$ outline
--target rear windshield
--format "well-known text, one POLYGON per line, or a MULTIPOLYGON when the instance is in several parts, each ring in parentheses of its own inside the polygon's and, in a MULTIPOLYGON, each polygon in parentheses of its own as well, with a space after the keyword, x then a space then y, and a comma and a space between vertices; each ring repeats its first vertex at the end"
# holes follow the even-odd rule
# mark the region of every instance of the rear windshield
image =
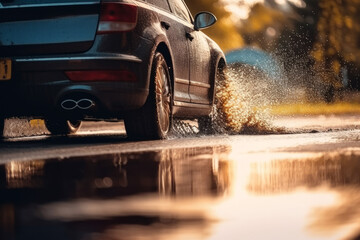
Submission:
POLYGON ((46 4, 57 3, 62 3, 87 2, 91 2, 91 0, 75 0, 77 1, 71 0, 14 0, 12 1, 2 1, 1 0, 0 5, 7 6, 26 5, 46 4))

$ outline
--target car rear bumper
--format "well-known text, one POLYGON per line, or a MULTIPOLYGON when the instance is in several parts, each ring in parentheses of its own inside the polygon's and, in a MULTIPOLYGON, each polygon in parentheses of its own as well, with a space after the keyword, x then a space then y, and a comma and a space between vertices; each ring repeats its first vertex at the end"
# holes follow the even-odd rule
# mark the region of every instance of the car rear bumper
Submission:
POLYGON ((140 108, 145 103, 148 93, 148 71, 149 67, 140 59, 132 55, 120 54, 98 55, 81 55, 75 56, 16 58, 12 59, 12 67, 13 71, 11 80, 0 82, 0 106, 2 114, 8 117, 44 117, 55 114, 66 114, 72 116, 83 117, 108 118, 119 117, 125 112, 140 108), (132 73, 136 76, 136 80, 131 82, 119 81, 93 81, 89 82, 85 81, 78 82, 70 81, 64 71, 85 71, 87 70, 113 70, 128 71, 132 73), (96 104, 92 109, 80 109, 66 110, 61 107, 61 102, 67 99, 73 99, 76 101, 82 98, 91 99, 96 104))
POLYGON ((126 67, 123 63, 134 63, 141 64, 142 60, 136 56, 124 54, 110 54, 106 55, 102 54, 103 55, 83 55, 79 56, 75 55, 71 56, 46 57, 42 57, 22 58, 14 58, 13 60, 17 71, 43 71, 44 69, 49 70, 71 70, 108 68, 108 69, 115 68, 122 68, 126 67))

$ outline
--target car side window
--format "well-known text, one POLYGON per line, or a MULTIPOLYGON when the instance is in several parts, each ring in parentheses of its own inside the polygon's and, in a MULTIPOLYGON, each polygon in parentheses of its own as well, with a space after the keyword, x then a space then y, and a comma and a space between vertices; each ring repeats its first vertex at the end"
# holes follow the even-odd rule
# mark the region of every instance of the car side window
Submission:
POLYGON ((169 5, 167 1, 168 0, 147 0, 147 2, 153 5, 165 10, 170 11, 169 5))
POLYGON ((170 11, 169 2, 168 4, 167 0, 147 0, 147 2, 155 6, 165 10, 168 11, 170 11))
POLYGON ((191 20, 190 14, 187 7, 186 6, 183 2, 182 0, 169 0, 169 2, 172 8, 172 10, 175 14, 177 16, 186 21, 190 23, 192 23, 192 18, 191 20))

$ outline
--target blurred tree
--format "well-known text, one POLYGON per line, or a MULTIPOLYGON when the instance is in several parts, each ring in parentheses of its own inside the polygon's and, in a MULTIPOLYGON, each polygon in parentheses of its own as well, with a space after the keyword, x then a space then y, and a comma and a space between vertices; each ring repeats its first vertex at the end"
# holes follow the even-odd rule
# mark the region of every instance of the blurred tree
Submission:
POLYGON ((242 20, 239 29, 239 31, 243 37, 247 45, 251 45, 259 47, 267 51, 272 52, 276 51, 277 43, 281 36, 281 32, 285 29, 290 27, 291 23, 288 19, 283 12, 268 5, 257 3, 251 9, 249 16, 246 20, 242 20))
MULTIPOLYGON (((334 88, 343 87, 344 79, 342 75, 344 69, 349 69, 353 72, 359 73, 358 69, 360 65, 360 46, 359 42, 360 34, 360 21, 359 14, 360 0, 319 0, 320 11, 320 15, 317 27, 318 32, 316 41, 313 47, 312 54, 315 61, 315 67, 318 71, 323 72, 322 77, 323 81, 329 83, 334 88)), ((359 82, 355 77, 350 85, 350 86, 359 89, 359 82)))
POLYGON ((346 26, 345 23, 346 13, 343 4, 344 0, 320 0, 319 4, 321 12, 317 26, 317 30, 318 32, 316 41, 313 47, 312 53, 311 53, 315 61, 314 67, 320 76, 324 83, 329 84, 329 89, 326 95, 326 100, 329 102, 333 100, 333 91, 342 87, 342 82, 340 76, 341 70, 341 66, 344 65, 344 49, 343 40, 346 26))
POLYGON ((243 39, 237 30, 230 18, 230 13, 226 11, 223 4, 220 4, 219 0, 196 0, 198 1, 190 0, 185 0, 185 1, 193 15, 201 11, 208 11, 213 13, 218 19, 217 23, 213 26, 207 29, 203 30, 206 34, 210 36, 213 40, 217 42, 221 48, 225 51, 236 48, 238 48, 244 45, 243 39))
POLYGON ((344 43, 345 59, 349 75, 349 87, 355 89, 360 90, 360 0, 347 0, 346 9, 347 14, 344 20, 346 28, 346 32, 344 36, 344 43))
POLYGON ((320 11, 318 0, 303 0, 303 5, 296 5, 288 1, 288 5, 290 9, 286 14, 288 19, 291 21, 291 28, 286 28, 282 31, 280 40, 277 44, 277 52, 284 61, 284 65, 289 77, 291 80, 293 85, 297 85, 306 90, 308 99, 312 101, 314 100, 323 99, 324 92, 323 90, 323 84, 319 79, 314 68, 314 60, 311 55, 312 49, 317 37, 317 27, 320 11))
POLYGON ((251 9, 248 19, 241 21, 239 31, 244 38, 246 44, 251 45, 255 45, 265 50, 280 56, 284 63, 285 67, 292 76, 294 81, 303 81, 304 78, 309 84, 313 84, 318 79, 322 80, 315 84, 321 84, 313 87, 318 87, 327 88, 323 96, 328 101, 332 101, 335 90, 343 87, 347 82, 344 74, 348 73, 350 87, 355 88, 360 90, 360 0, 302 0, 303 5, 294 5, 292 1, 288 0, 286 7, 274 0, 268 0, 263 3, 255 4, 251 9))
MULTIPOLYGON (((249 18, 241 21, 239 30, 248 45, 255 45, 263 49, 281 56, 285 59, 293 58, 301 59, 308 58, 309 55, 316 37, 316 28, 318 8, 317 0, 303 0, 306 7, 294 5, 290 1, 285 9, 273 0, 269 0, 264 4, 258 3, 253 6, 249 15, 249 18)), ((291 61, 284 61, 289 64, 294 62, 291 61)))
MULTIPOLYGON (((248 18, 234 23, 230 19, 230 15, 225 9, 222 0, 185 0, 194 14, 200 11, 211 11, 218 17, 218 23, 213 27, 205 30, 225 51, 245 45, 253 45, 280 56, 294 82, 306 81, 310 85, 320 79, 321 85, 329 87, 330 91, 342 87, 347 84, 347 79, 343 76, 348 75, 348 83, 351 88, 360 90, 360 0, 302 0, 301 4, 295 4, 297 1, 289 0, 285 1, 267 0, 263 3, 258 3, 252 6, 248 18)), ((244 4, 244 1, 239 1, 239 4, 244 4)))
POLYGON ((287 49, 286 51, 282 51, 284 54, 286 56, 296 58, 300 61, 305 62, 307 66, 311 65, 310 61, 310 54, 316 38, 317 34, 316 24, 317 24, 320 10, 318 4, 318 0, 303 0, 305 6, 299 6, 295 5, 290 2, 288 3, 291 9, 287 15, 288 18, 291 19, 292 24, 292 28, 286 28, 282 33, 282 35, 277 47, 281 49, 287 49))

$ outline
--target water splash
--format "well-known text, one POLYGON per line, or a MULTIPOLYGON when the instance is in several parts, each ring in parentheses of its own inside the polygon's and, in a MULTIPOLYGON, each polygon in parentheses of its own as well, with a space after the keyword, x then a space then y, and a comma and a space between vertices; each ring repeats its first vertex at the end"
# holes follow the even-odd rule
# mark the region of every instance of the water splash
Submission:
POLYGON ((216 90, 216 105, 212 116, 214 124, 215 132, 219 133, 236 134, 259 134, 282 133, 286 130, 271 125, 273 117, 270 113, 269 106, 279 103, 284 98, 286 90, 283 86, 273 82, 254 68, 240 69, 235 67, 226 69, 225 79, 217 83, 216 90))
MULTIPOLYGON (((270 112, 270 106, 283 102, 287 97, 288 89, 285 84, 279 84, 279 81, 286 81, 280 78, 277 83, 268 78, 256 69, 242 66, 241 68, 236 67, 228 67, 225 72, 224 79, 217 81, 216 90, 216 95, 215 104, 211 116, 211 126, 204 132, 209 132, 215 134, 227 134, 231 135, 238 134, 266 134, 285 133, 286 129, 273 126, 272 122, 274 117, 270 112)), ((174 120, 173 129, 173 137, 192 137, 207 134, 199 130, 199 127, 190 121, 174 120)))
POLYGON ((199 132, 199 130, 197 126, 194 122, 176 119, 173 120, 173 125, 172 130, 170 134, 170 139, 175 138, 192 137, 197 136, 197 135, 199 132))

